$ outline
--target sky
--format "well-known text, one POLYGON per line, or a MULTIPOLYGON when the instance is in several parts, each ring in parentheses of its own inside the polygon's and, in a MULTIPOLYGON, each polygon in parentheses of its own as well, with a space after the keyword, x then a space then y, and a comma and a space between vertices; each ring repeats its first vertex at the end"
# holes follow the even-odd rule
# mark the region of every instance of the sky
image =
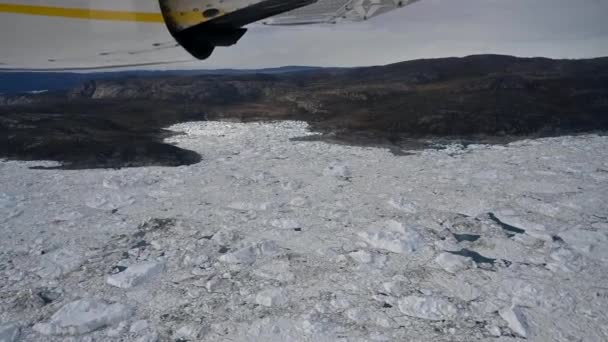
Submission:
POLYGON ((252 27, 246 36, 236 46, 229 48, 219 48, 211 59, 205 62, 205 68, 255 68, 288 65, 343 66, 381 65, 405 60, 492 53, 522 56, 541 56, 555 58, 584 58, 608 56, 608 0, 422 0, 417 3, 362 23, 353 23, 337 25, 282 27, 252 27))

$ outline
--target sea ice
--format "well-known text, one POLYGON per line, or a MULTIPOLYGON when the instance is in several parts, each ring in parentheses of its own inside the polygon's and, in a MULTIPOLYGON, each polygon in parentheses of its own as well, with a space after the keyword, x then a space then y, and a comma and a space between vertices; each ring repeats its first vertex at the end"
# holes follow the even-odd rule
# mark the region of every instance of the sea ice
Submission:
POLYGON ((149 324, 147 320, 139 320, 131 324, 129 331, 129 332, 134 333, 139 333, 142 331, 146 330, 149 326, 149 324))
POLYGON ((388 201, 388 204, 392 207, 401 211, 406 212, 404 213, 414 214, 418 212, 416 205, 405 196, 401 195, 388 201))
POLYGON ((275 219, 270 221, 270 225, 276 228, 281 229, 292 229, 301 228, 302 226, 299 222, 294 219, 290 219, 286 218, 287 219, 275 219))
POLYGON ((85 259, 83 253, 76 248, 70 247, 63 248, 53 251, 46 254, 41 257, 40 263, 36 270, 36 274, 43 278, 57 278, 75 270, 79 268, 85 259))
POLYGON ((419 249, 422 243, 422 239, 420 235, 417 231, 410 228, 405 228, 402 223, 395 221, 387 221, 370 231, 362 232, 358 234, 362 239, 373 247, 390 251, 396 253, 405 254, 409 254, 413 253, 419 249))
POLYGON ((104 301, 96 299, 81 299, 66 305, 56 312, 47 323, 39 323, 34 326, 34 330, 45 335, 80 335, 91 332, 104 327, 116 324, 127 319, 132 311, 124 305, 120 304, 109 304, 104 301))
POLYGON ((428 296, 408 296, 399 300, 398 304, 400 311, 406 315, 428 320, 447 320, 454 319, 458 313, 457 307, 446 299, 445 298, 428 296))
POLYGON ((521 307, 517 306, 513 306, 504 308, 499 311, 500 316, 508 323, 509 328, 519 335, 525 338, 527 337, 529 328, 526 317, 523 312, 521 307))
POLYGON ((271 289, 267 289, 260 292, 256 295, 255 300, 257 304, 262 305, 268 307, 275 307, 284 305, 288 302, 289 298, 286 290, 278 288, 273 288, 271 289))
POLYGON ((164 268, 164 263, 160 262, 147 262, 130 266, 122 272, 111 275, 107 278, 107 283, 110 285, 126 289, 134 287, 143 283, 162 272, 164 268))
POLYGON ((447 272, 452 273, 457 273, 457 272, 476 267, 476 265, 472 258, 458 255, 449 252, 445 252, 440 254, 435 258, 435 262, 443 269, 447 272))
POLYGON ((322 173, 326 176, 331 176, 343 179, 347 179, 351 177, 352 173, 348 165, 344 164, 345 163, 334 162, 329 165, 322 173))
POLYGON ((21 329, 19 325, 15 323, 3 323, 5 324, 0 324, 0 342, 13 342, 17 341, 20 335, 21 331, 21 329))

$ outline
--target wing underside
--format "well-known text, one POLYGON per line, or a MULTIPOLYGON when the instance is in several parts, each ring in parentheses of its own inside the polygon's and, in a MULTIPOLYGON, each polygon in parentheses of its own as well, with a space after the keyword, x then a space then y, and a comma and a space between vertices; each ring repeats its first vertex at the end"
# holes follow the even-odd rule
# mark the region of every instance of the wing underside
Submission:
POLYGON ((409 5, 419 0, 320 0, 315 3, 289 12, 272 17, 262 21, 263 24, 272 25, 298 25, 328 23, 338 23, 342 21, 363 21, 404 6, 409 5))

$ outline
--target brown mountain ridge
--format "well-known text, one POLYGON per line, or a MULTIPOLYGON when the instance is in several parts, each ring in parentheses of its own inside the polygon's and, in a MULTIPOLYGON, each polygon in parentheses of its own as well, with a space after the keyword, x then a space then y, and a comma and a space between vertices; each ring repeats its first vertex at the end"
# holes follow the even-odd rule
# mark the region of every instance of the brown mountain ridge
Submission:
POLYGON ((135 78, 89 81, 73 89, 34 95, 30 94, 0 96, 0 131, 3 139, 0 155, 10 158, 59 160, 75 167, 84 160, 84 167, 113 167, 116 160, 131 160, 117 166, 161 164, 176 165, 195 162, 201 159, 161 142, 162 128, 174 123, 190 120, 235 120, 244 121, 293 119, 307 121, 312 128, 351 143, 354 136, 378 137, 393 144, 416 137, 447 137, 463 139, 479 139, 562 134, 605 130, 608 126, 608 58, 580 60, 554 60, 543 58, 521 58, 498 55, 478 55, 462 58, 447 58, 410 61, 383 66, 346 69, 317 69, 279 74, 214 75, 135 78), (131 147, 141 144, 154 153, 124 152, 125 138, 131 147), (106 158, 109 162, 94 162, 106 158))

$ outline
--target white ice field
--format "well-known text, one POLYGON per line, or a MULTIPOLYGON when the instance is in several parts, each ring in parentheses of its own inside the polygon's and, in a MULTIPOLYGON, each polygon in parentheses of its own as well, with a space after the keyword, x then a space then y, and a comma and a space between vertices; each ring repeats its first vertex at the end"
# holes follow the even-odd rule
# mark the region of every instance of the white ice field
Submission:
POLYGON ((289 139, 309 135, 306 124, 297 122, 240 124, 215 122, 177 124, 171 129, 187 133, 170 139, 175 145, 201 153, 202 163, 179 167, 149 167, 114 170, 35 170, 28 167, 49 162, 0 161, 0 341, 494 341, 608 341, 608 136, 584 135, 520 141, 506 145, 450 145, 443 149, 418 150, 407 156, 394 156, 385 149, 347 146, 289 139))

